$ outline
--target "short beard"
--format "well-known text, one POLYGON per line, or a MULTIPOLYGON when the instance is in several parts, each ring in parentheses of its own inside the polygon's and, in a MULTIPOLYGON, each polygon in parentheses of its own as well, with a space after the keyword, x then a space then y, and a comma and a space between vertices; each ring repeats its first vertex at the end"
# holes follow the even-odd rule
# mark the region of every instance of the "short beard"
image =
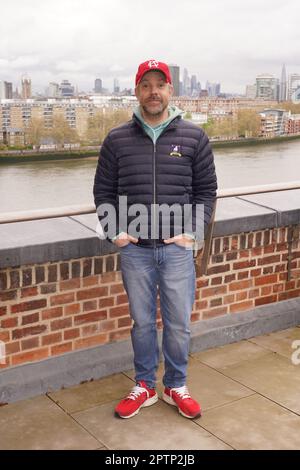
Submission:
POLYGON ((142 106, 143 113, 147 118, 147 114, 149 116, 161 116, 167 108, 168 106, 167 104, 160 109, 154 111, 148 110, 146 106, 142 106))

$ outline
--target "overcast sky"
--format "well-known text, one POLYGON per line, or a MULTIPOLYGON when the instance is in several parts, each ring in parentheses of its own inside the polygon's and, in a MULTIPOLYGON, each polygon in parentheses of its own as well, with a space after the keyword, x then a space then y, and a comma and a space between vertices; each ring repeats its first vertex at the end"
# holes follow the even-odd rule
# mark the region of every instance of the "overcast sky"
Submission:
POLYGON ((81 90, 89 91, 93 89, 95 77, 102 78, 103 86, 111 89, 113 77, 119 78, 121 87, 134 87, 134 78, 138 64, 151 58, 179 65, 182 72, 186 67, 190 74, 196 74, 203 88, 207 80, 221 82, 221 90, 225 92, 244 92, 246 84, 253 84, 257 74, 268 72, 280 77, 282 64, 286 63, 287 73, 300 72, 300 4, 299 0, 141 0, 10 0, 1 2, 0 51, 0 80, 8 80, 19 86, 21 76, 26 73, 32 78, 33 90, 43 91, 50 81, 59 82, 63 79, 68 79, 81 90))

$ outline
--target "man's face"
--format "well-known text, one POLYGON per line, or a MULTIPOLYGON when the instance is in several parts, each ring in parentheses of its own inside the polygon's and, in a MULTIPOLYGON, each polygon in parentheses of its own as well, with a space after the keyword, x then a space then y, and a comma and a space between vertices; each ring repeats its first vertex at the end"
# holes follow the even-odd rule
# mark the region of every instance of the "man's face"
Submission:
POLYGON ((163 115, 168 106, 170 98, 172 94, 173 88, 170 84, 166 82, 165 76, 162 72, 158 71, 150 71, 145 74, 135 89, 135 93, 138 100, 141 106, 146 117, 149 116, 154 117, 154 116, 158 117, 163 115))

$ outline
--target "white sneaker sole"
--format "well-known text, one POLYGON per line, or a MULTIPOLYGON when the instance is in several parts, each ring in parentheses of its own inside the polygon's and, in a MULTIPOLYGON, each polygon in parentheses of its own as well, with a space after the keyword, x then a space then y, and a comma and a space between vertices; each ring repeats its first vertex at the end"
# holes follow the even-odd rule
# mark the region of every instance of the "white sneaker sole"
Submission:
POLYGON ((144 407, 148 407, 154 404, 158 401, 158 397, 157 392, 154 396, 146 400, 135 412, 130 415, 126 416, 123 416, 117 413, 117 415, 121 418, 127 419, 132 417, 139 413, 140 409, 144 407))
POLYGON ((178 406, 174 400, 168 395, 164 392, 163 395, 163 401, 164 401, 170 405, 175 406, 176 406, 180 414, 185 417, 189 419, 195 419, 201 417, 201 412, 194 416, 190 416, 185 414, 178 406))

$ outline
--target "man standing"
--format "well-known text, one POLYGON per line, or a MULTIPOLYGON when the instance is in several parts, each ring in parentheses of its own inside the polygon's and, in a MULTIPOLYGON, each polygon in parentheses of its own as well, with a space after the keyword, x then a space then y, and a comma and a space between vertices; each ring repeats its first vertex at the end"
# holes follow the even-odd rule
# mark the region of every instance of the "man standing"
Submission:
POLYGON ((213 156, 207 136, 202 129, 182 119, 182 113, 178 108, 168 106, 173 91, 171 76, 167 64, 154 60, 150 60, 140 64, 137 72, 135 93, 140 105, 134 112, 132 120, 110 132, 103 143, 95 176, 94 194, 99 220, 106 235, 120 250, 122 278, 128 297, 133 326, 131 336, 134 355, 135 377, 136 384, 127 397, 118 404, 114 412, 122 418, 130 418, 139 412, 140 408, 154 404, 158 399, 155 389, 159 355, 156 324, 157 298, 159 292, 163 332, 162 348, 165 368, 163 400, 177 407, 179 412, 188 419, 201 416, 201 407, 190 395, 186 386, 188 357, 190 337, 190 319, 195 293, 195 273, 192 248, 197 240, 202 240, 210 220, 216 196, 217 183, 213 156), (103 208, 112 207, 117 220, 112 221, 104 218, 107 213, 103 208), (119 217, 125 211, 127 217, 119 217), (166 213, 165 208, 173 209, 166 213), (137 220, 132 216, 138 214, 137 220))

